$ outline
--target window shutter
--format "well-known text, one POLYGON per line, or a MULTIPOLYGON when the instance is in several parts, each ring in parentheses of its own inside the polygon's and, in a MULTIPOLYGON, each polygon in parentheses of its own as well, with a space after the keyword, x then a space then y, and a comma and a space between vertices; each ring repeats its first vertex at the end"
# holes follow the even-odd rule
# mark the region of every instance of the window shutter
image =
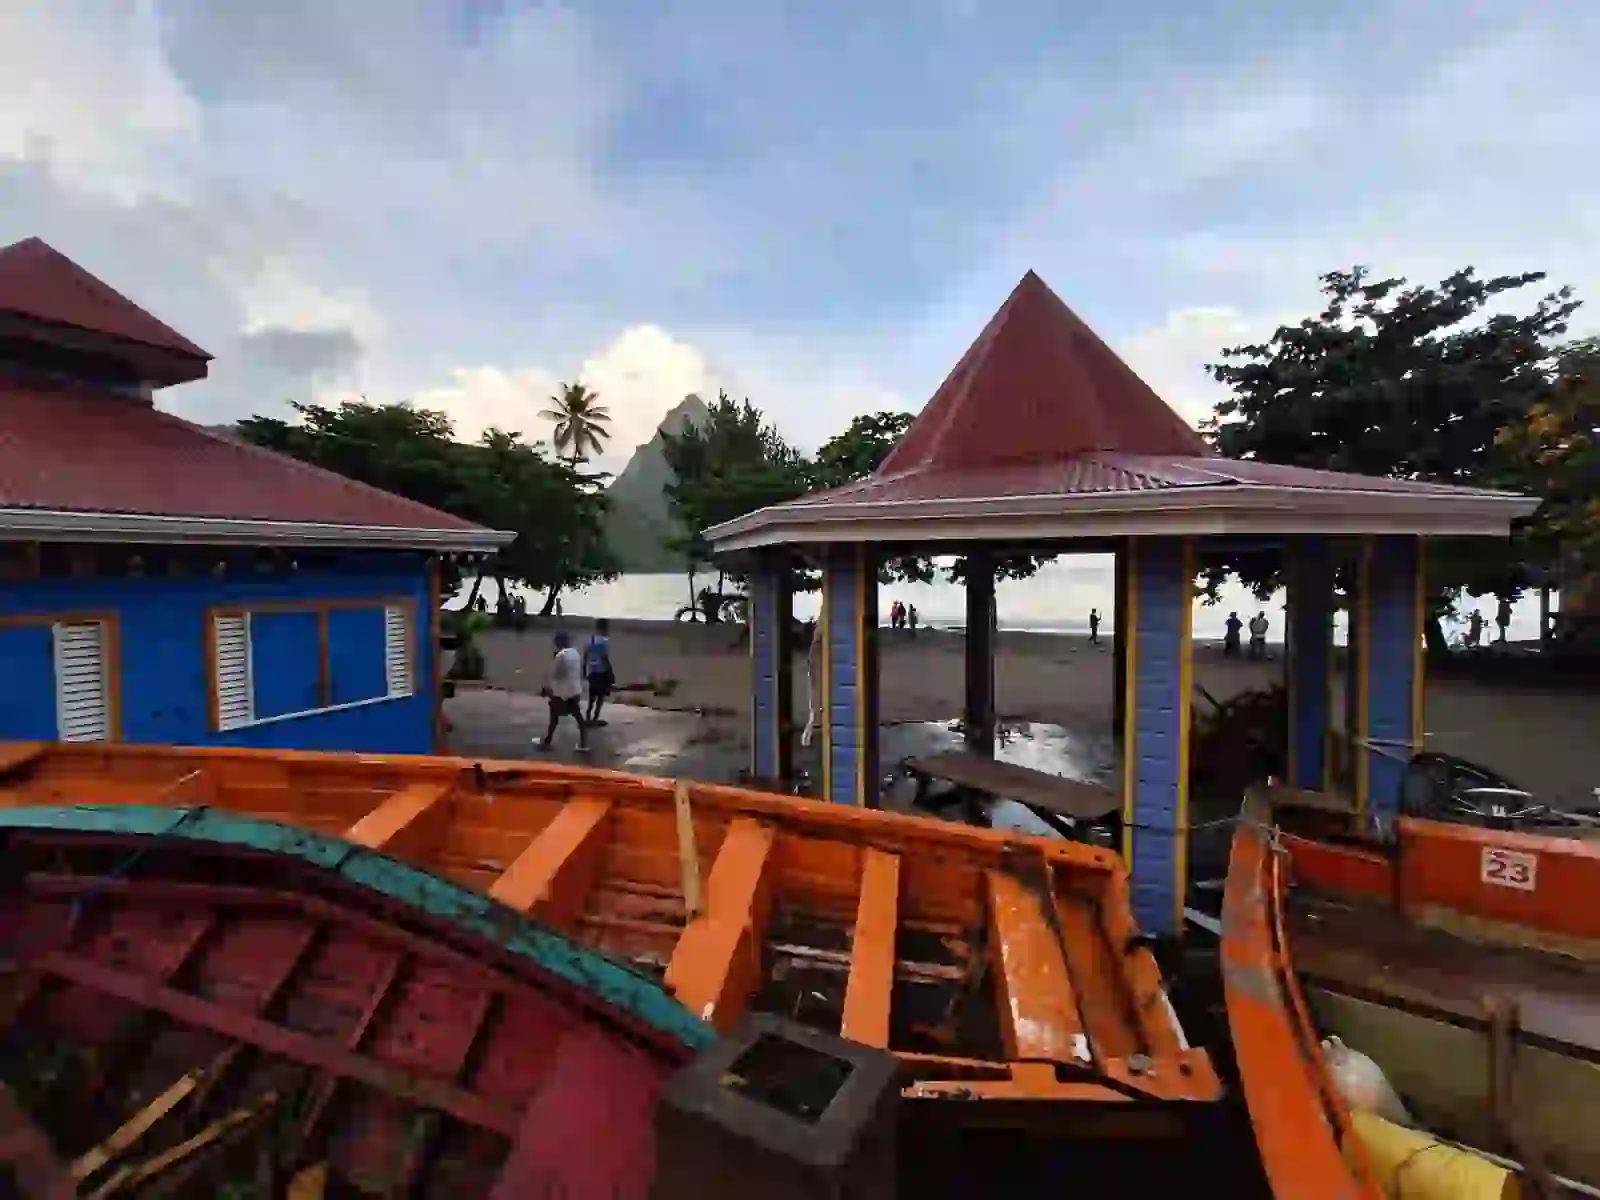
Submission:
POLYGON ((55 623, 53 632, 58 738, 64 742, 109 741, 111 729, 105 627, 101 621, 88 622, 55 623))
POLYGON ((214 616, 215 679, 218 725, 219 730, 226 730, 249 724, 255 718, 252 687, 249 618, 247 613, 214 616))
POLYGON ((387 692, 390 697, 401 697, 413 694, 412 663, 410 648, 409 608, 398 605, 390 605, 385 607, 385 664, 387 683, 387 692))

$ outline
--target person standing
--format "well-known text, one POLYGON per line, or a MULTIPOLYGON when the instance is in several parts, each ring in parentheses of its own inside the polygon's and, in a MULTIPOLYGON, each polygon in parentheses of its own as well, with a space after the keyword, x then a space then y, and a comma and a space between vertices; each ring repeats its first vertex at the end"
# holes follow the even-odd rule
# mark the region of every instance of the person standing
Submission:
POLYGON ((915 637, 918 625, 918 613, 914 604, 908 607, 907 614, 907 621, 910 633, 913 638, 915 637))
POLYGON ((1224 657, 1233 658, 1239 655, 1243 624, 1235 611, 1229 613, 1225 626, 1225 633, 1223 651, 1224 657))
POLYGON ((1498 628, 1497 643, 1504 645, 1507 641, 1507 633, 1511 618, 1511 602, 1504 596, 1499 596, 1495 621, 1498 628))
POLYGON ((1469 613, 1466 641, 1468 647, 1474 649, 1480 646, 1483 632, 1484 622, 1483 616, 1476 608, 1469 613))
POLYGON ((595 623, 595 629, 584 650, 584 670, 588 687, 588 705, 586 719, 590 727, 602 727, 607 723, 600 719, 601 710, 615 683, 615 677, 609 654, 609 621, 605 618, 598 618, 595 623))
POLYGON ((1266 635, 1270 624, 1263 611, 1259 611, 1249 622, 1249 629, 1251 636, 1249 648, 1249 657, 1253 659, 1264 659, 1266 655, 1266 635))
POLYGON ((1092 608, 1089 615, 1090 643, 1094 645, 1100 645, 1099 632, 1101 618, 1097 608, 1092 608))
POLYGON ((537 743, 540 749, 550 749, 561 717, 571 716, 578 727, 578 750, 586 753, 589 749, 586 726, 580 702, 582 694, 581 670, 582 665, 579 653, 572 647, 569 635, 564 631, 558 631, 554 636, 555 651, 546 684, 542 690, 549 703, 549 723, 546 735, 537 743))

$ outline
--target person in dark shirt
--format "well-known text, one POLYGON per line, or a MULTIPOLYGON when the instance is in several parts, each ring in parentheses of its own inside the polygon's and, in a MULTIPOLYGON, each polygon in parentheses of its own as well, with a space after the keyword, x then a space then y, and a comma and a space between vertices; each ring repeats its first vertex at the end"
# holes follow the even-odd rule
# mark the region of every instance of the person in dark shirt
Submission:
POLYGON ((1090 631, 1090 643, 1096 645, 1100 644, 1099 633, 1099 628, 1101 621, 1097 608, 1092 608, 1088 618, 1090 631))
POLYGON ((1236 612, 1230 612, 1225 625, 1225 634, 1223 652, 1225 657, 1235 657, 1239 656, 1243 624, 1236 612))
POLYGON ((601 710, 615 683, 615 678, 609 654, 609 621, 605 618, 598 618, 595 623, 595 630, 584 649, 584 668, 588 689, 588 702, 587 723, 592 726, 603 726, 607 723, 600 719, 601 710))

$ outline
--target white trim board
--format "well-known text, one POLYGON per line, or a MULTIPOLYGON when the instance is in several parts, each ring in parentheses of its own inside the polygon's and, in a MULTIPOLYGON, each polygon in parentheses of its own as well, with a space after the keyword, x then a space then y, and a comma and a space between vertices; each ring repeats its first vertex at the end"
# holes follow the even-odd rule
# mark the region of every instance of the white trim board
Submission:
POLYGON ((437 529, 241 519, 66 511, 23 508, 0 508, 0 540, 69 540, 90 543, 129 542, 167 544, 315 546, 349 548, 365 547, 487 553, 511 543, 517 536, 515 532, 486 529, 437 529))

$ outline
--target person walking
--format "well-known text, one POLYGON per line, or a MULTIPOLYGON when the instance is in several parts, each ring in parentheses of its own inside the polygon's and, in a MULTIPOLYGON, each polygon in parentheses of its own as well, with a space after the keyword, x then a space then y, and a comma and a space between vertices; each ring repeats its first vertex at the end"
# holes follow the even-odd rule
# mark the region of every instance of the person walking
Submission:
POLYGON ((598 618, 595 623, 595 629, 584 650, 584 668, 588 689, 588 705, 586 719, 590 727, 602 727, 607 724, 600 717, 603 706, 615 683, 615 677, 609 653, 609 621, 605 618, 598 618))
POLYGON ((1101 618, 1097 608, 1091 608, 1088 620, 1090 632, 1090 643, 1094 645, 1100 645, 1099 632, 1101 618))
POLYGON ((918 613, 914 604, 908 607, 906 618, 911 636, 915 637, 918 625, 918 613))
POLYGON ((1264 659, 1266 655, 1266 635, 1270 624, 1261 610, 1249 622, 1249 631, 1251 635, 1249 647, 1249 657, 1253 659, 1264 659))
POLYGON ((580 702, 582 694, 581 670, 582 665, 579 653, 572 647, 569 635, 564 631, 558 631, 553 639, 556 650, 545 686, 541 690, 549 703, 549 723, 546 735, 537 743, 540 749, 549 750, 562 716, 571 716, 578 727, 578 751, 586 753, 589 749, 586 726, 580 702))
POLYGON ((1239 655, 1243 624, 1235 611, 1229 613, 1225 626, 1225 633, 1223 651, 1225 658, 1233 658, 1239 655))

